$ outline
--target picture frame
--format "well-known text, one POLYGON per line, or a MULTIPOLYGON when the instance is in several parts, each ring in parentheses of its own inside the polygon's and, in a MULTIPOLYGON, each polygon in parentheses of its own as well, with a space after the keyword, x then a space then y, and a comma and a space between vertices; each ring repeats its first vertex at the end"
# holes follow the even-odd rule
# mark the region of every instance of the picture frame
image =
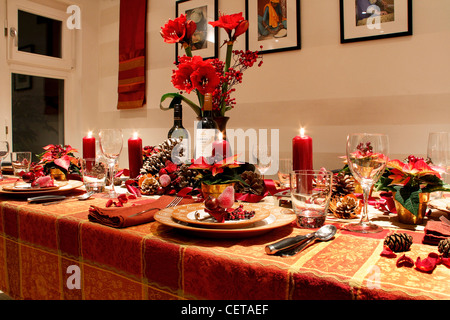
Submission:
POLYGON ((412 0, 340 0, 340 25, 341 43, 346 43, 396 37, 412 35, 412 0))
MULTIPOLYGON (((193 20, 197 25, 197 29, 192 38, 198 39, 192 44, 191 50, 193 55, 201 56, 204 59, 218 58, 218 30, 209 24, 209 22, 218 20, 218 0, 180 0, 176 2, 176 17, 179 17, 182 13, 186 15, 188 20, 193 20)), ((184 54, 182 49, 177 44, 175 54, 176 60, 178 63, 178 56, 184 54)))
POLYGON ((246 0, 245 6, 246 10, 246 18, 249 22, 249 28, 246 34, 246 50, 257 51, 263 54, 301 49, 301 29, 300 0, 246 0), (270 12, 274 18, 270 20, 270 12))

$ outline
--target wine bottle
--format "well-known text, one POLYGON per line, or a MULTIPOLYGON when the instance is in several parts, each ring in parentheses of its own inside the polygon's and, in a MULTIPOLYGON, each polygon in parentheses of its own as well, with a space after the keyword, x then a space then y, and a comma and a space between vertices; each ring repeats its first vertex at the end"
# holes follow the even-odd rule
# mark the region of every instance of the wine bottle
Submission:
POLYGON ((181 139, 181 142, 173 149, 172 154, 172 162, 176 164, 188 163, 190 159, 190 143, 189 132, 183 127, 182 120, 182 107, 181 103, 175 103, 174 106, 174 122, 173 127, 169 130, 168 135, 168 139, 172 138, 181 139))
POLYGON ((196 127, 195 148, 195 159, 203 157, 207 160, 212 157, 213 143, 215 140, 217 132, 217 126, 212 117, 212 94, 206 94, 204 98, 203 115, 200 121, 199 120, 196 127))

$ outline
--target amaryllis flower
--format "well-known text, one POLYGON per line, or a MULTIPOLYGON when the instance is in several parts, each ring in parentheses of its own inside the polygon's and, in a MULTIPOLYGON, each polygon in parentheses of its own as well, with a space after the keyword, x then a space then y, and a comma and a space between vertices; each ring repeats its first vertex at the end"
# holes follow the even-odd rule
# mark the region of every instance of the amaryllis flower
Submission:
POLYGON ((175 88, 186 92, 189 93, 194 89, 195 89, 191 81, 191 76, 194 71, 194 64, 190 63, 181 63, 178 65, 178 69, 173 71, 172 78, 172 82, 175 88))
POLYGON ((166 43, 183 43, 190 44, 191 38, 194 33, 196 29, 196 24, 192 20, 188 20, 184 14, 181 14, 180 17, 173 20, 169 20, 161 29, 160 33, 166 43))
POLYGON ((196 65, 196 69, 191 75, 191 81, 193 85, 200 93, 204 95, 207 93, 212 93, 219 83, 220 79, 216 72, 215 68, 209 63, 206 60, 204 63, 200 63, 196 65))
POLYGON ((219 27, 224 29, 227 33, 230 41, 235 41, 237 37, 241 35, 247 31, 249 25, 248 21, 243 18, 242 13, 227 15, 221 15, 217 21, 210 22, 208 23, 214 27, 219 27), (234 30, 234 35, 233 33, 234 30))

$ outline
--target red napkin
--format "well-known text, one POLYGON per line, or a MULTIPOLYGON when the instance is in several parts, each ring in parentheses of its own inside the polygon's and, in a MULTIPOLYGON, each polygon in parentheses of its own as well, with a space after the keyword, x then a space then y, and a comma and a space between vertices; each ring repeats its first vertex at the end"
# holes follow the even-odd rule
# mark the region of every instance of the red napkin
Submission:
POLYGON ((424 230, 425 234, 423 239, 423 243, 428 244, 434 245, 438 245, 441 240, 445 239, 450 237, 450 225, 446 223, 439 221, 429 220, 431 221, 428 221, 424 230))
MULTIPOLYGON (((112 227, 119 228, 124 228, 154 221, 154 216, 156 212, 167 207, 174 199, 174 196, 162 196, 158 199, 149 199, 141 202, 135 206, 113 207, 107 207, 109 208, 94 206, 90 206, 88 217, 89 221, 98 223, 112 227), (145 213, 131 217, 133 215, 137 213, 150 208, 156 208, 145 213)), ((193 199, 184 198, 178 205, 193 203, 193 199)))

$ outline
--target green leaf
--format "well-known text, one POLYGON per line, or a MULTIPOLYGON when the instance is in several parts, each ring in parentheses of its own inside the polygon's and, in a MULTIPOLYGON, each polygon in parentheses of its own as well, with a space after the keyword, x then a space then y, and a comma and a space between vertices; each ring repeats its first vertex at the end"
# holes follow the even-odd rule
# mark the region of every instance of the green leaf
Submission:
POLYGON ((420 197, 421 189, 418 187, 412 187, 414 188, 408 187, 396 186, 395 189, 396 189, 395 200, 396 200, 409 211, 414 215, 417 216, 418 214, 420 202, 420 197))
POLYGON ((178 93, 166 93, 161 97, 160 104, 160 109, 163 110, 168 110, 174 107, 175 104, 180 102, 183 101, 189 106, 190 106, 197 115, 198 117, 202 117, 202 112, 200 107, 196 104, 182 95, 178 93), (163 104, 164 100, 171 98, 172 100, 168 107, 164 107, 163 104))

